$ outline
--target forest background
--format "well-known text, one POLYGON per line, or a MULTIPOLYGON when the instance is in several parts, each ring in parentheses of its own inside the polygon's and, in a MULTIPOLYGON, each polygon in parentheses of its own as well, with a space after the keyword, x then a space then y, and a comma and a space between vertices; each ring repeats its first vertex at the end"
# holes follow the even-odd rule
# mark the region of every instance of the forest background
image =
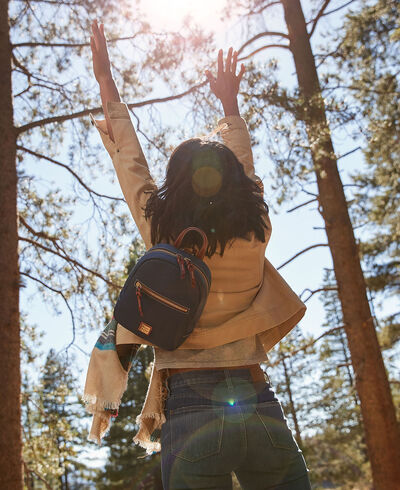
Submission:
MULTIPOLYGON (((119 2, 36 0, 12 0, 8 5, 11 47, 14 123, 17 135, 20 293, 22 338, 22 408, 24 480, 25 488, 159 488, 159 456, 136 459, 144 452, 130 444, 146 386, 146 377, 152 357, 150 349, 141 350, 121 411, 101 450, 85 440, 89 421, 79 400, 90 350, 112 310, 119 285, 144 250, 112 173, 112 165, 88 119, 89 111, 101 118, 99 92, 91 72, 89 26, 94 17, 105 22, 114 75, 124 101, 129 103, 133 121, 156 181, 161 182, 168 155, 179 140, 210 132, 223 112, 205 84, 204 69, 215 67, 216 48, 234 46, 247 66, 240 107, 252 133, 257 173, 263 179, 274 231, 266 254, 308 306, 307 318, 271 353, 265 367, 283 403, 289 423, 306 458, 314 488, 371 488, 378 478, 371 469, 352 356, 348 344, 332 259, 332 246, 328 246, 313 153, 299 89, 283 11, 288 2, 248 0, 202 2, 158 1, 119 2)), ((398 350, 399 328, 399 124, 399 7, 395 1, 317 0, 302 3, 339 170, 367 285, 368 299, 385 364, 396 412, 400 405, 398 350)))

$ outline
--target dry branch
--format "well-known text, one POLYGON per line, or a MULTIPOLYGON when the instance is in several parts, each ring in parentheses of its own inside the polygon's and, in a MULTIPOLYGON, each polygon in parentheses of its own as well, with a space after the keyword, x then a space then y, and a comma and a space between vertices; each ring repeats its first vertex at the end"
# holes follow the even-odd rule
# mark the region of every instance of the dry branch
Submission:
POLYGON ((313 290, 312 290, 308 288, 304 289, 300 295, 300 299, 304 293, 308 292, 310 293, 308 297, 303 301, 306 302, 315 294, 324 291, 338 291, 338 288, 336 287, 323 287, 325 288, 320 288, 313 290))
POLYGON ((43 250, 58 256, 69 263, 74 265, 79 268, 99 278, 104 281, 108 285, 119 289, 121 286, 113 283, 99 273, 88 268, 75 259, 74 259, 68 255, 59 252, 55 250, 45 246, 33 240, 26 237, 19 236, 18 239, 25 242, 29 243, 43 250))
POLYGON ((311 347, 317 342, 324 337, 338 330, 343 329, 344 329, 344 325, 341 325, 328 330, 310 342, 293 351, 289 352, 291 353, 287 355, 285 355, 275 362, 271 364, 270 362, 267 367, 274 367, 284 360, 290 358, 298 353, 311 347))
POLYGON ((282 268, 288 264, 292 261, 299 256, 312 249, 319 247, 327 247, 330 245, 328 244, 316 244, 311 246, 310 246, 301 251, 279 266, 277 269, 278 270, 282 268))
POLYGON ((79 184, 87 190, 91 194, 93 194, 99 197, 119 201, 126 201, 122 198, 114 197, 98 193, 92 189, 86 184, 83 181, 69 166, 56 160, 34 151, 19 145, 17 145, 16 149, 23 151, 32 155, 40 159, 43 159, 55 164, 64 168, 74 176, 78 180, 79 184))
POLYGON ((325 11, 329 4, 330 4, 331 0, 325 0, 322 6, 314 19, 311 21, 310 21, 312 24, 311 32, 310 30, 309 37, 311 37, 312 36, 316 28, 318 22, 321 17, 323 16, 325 11))

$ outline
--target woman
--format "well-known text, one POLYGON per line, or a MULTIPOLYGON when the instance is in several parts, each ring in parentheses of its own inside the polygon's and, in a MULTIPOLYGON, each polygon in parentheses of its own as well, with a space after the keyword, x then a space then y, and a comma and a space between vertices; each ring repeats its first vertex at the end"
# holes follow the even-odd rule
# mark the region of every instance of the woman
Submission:
MULTIPOLYGON (((205 261, 212 272, 212 286, 206 306, 194 331, 179 349, 172 352, 155 348, 155 363, 146 402, 138 421, 141 425, 135 440, 145 447, 161 450, 163 484, 165 489, 232 489, 231 472, 235 473, 243 489, 263 489, 298 490, 310 488, 307 470, 302 454, 286 424, 281 407, 259 365, 266 360, 265 353, 295 326, 306 309, 264 256, 271 229, 267 207, 263 200, 261 180, 255 176, 249 137, 246 126, 239 113, 237 96, 244 69, 243 64, 237 76, 237 54, 230 49, 224 63, 222 51, 218 54, 218 73, 216 79, 210 72, 206 72, 212 92, 221 100, 226 116, 218 124, 224 144, 207 141, 197 138, 184 142, 175 149, 169 161, 164 185, 158 190, 151 177, 125 105, 121 103, 111 72, 103 26, 93 22, 91 44, 95 77, 99 83, 106 121, 95 121, 105 146, 111 157, 125 198, 147 248, 158 242, 172 242, 181 230, 189 226, 198 226, 206 232, 209 242, 205 261), (165 403, 155 410, 158 386, 164 389, 165 403), (157 428, 161 428, 161 447, 157 440, 157 428)), ((145 342, 117 324, 116 342, 120 347, 145 342)), ((196 234, 188 234, 182 245, 191 251, 200 245, 196 234)))

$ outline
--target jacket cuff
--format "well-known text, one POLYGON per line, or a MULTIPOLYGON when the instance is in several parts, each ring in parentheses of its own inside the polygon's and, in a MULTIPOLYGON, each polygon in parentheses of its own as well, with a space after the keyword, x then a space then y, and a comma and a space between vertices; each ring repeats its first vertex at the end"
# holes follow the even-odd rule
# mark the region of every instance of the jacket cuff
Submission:
POLYGON ((218 126, 223 126, 225 123, 226 127, 221 127, 221 132, 223 132, 229 129, 229 130, 236 129, 243 129, 243 128, 247 130, 247 125, 244 119, 240 116, 234 115, 230 115, 232 116, 227 116, 219 120, 218 121, 218 126))

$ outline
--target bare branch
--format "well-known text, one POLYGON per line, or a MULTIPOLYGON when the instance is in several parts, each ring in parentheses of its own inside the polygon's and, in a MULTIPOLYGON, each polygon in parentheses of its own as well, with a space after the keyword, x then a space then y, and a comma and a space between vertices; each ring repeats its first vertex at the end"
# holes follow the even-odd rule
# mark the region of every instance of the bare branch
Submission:
MULTIPOLYGON (((70 114, 61 115, 47 118, 35 121, 16 128, 16 131, 18 135, 31 129, 53 123, 61 123, 70 120, 84 117, 89 115, 90 113, 97 114, 102 112, 102 107, 97 107, 95 108, 89 109, 70 114)), ((176 100, 196 91, 208 83, 207 80, 193 86, 181 93, 165 97, 149 99, 139 102, 127 104, 128 108, 134 108, 176 100)))
POLYGON ((308 297, 303 301, 306 302, 315 294, 324 291, 336 291, 339 289, 336 287, 323 287, 325 288, 320 288, 315 290, 311 290, 307 288, 303 290, 301 294, 300 295, 300 299, 305 292, 309 292, 310 293, 308 297))
POLYGON ((329 4, 330 4, 331 0, 325 0, 319 11, 314 19, 311 21, 310 21, 312 24, 311 32, 310 30, 309 37, 311 37, 312 36, 316 28, 318 22, 321 17, 323 16, 325 11, 329 4))
MULTIPOLYGON (((18 43, 12 44, 12 48, 27 47, 62 47, 79 48, 83 47, 90 46, 90 43, 51 43, 29 42, 18 43)), ((108 44, 114 43, 118 41, 125 40, 130 40, 134 39, 137 35, 141 33, 141 31, 131 36, 109 39, 107 41, 108 44)))
POLYGON ((330 245, 326 244, 316 244, 311 246, 310 246, 301 251, 279 266, 277 269, 278 270, 282 268, 288 264, 296 258, 308 251, 315 248, 320 247, 327 247, 330 245))
POLYGON ((327 12, 325 12, 324 16, 327 16, 340 10, 346 7, 352 3, 353 3, 357 0, 351 0, 338 7, 327 12))
POLYGON ((289 34, 272 31, 267 31, 258 34, 247 41, 239 48, 238 53, 239 54, 249 45, 251 44, 258 39, 269 36, 277 36, 289 39, 288 35, 289 34))
POLYGON ((288 210, 287 213, 290 213, 302 207, 314 202, 318 202, 318 198, 314 198, 310 200, 303 203, 288 210))
POLYGON ((284 360, 290 358, 295 355, 304 350, 306 350, 311 347, 317 342, 324 337, 338 330, 344 329, 344 328, 343 324, 342 326, 333 327, 332 329, 328 330, 310 342, 293 351, 292 351, 287 355, 282 356, 280 359, 273 363, 268 364, 269 367, 274 367, 279 364, 284 360))
POLYGON ((68 345, 65 350, 67 350, 74 344, 75 340, 76 328, 75 319, 72 308, 71 308, 67 299, 63 292, 50 286, 39 279, 39 278, 32 276, 26 272, 20 271, 20 275, 23 275, 34 281, 39 283, 40 284, 44 287, 56 293, 61 296, 65 303, 70 313, 72 325, 73 332, 73 336, 72 340, 68 345))
POLYGON ((75 259, 64 253, 64 254, 43 245, 31 239, 25 237, 19 236, 18 240, 30 243, 36 247, 40 248, 43 250, 58 256, 64 260, 89 273, 99 278, 104 281, 108 285, 118 289, 122 286, 115 284, 107 279, 99 273, 88 268, 75 259))
POLYGON ((312 23, 313 25, 311 30, 309 34, 309 37, 311 37, 315 30, 317 24, 320 18, 324 16, 327 16, 340 10, 346 7, 355 1, 356 0, 351 0, 340 6, 327 12, 325 12, 326 8, 329 4, 331 0, 325 0, 324 4, 323 5, 315 18, 306 23, 306 24, 312 23))
POLYGON ((359 146, 357 147, 352 150, 351 150, 344 154, 337 157, 337 161, 338 160, 347 156, 361 149, 361 146, 359 146))
POLYGON ((25 461, 23 460, 24 469, 25 473, 29 474, 31 473, 35 475, 39 480, 43 482, 45 486, 48 490, 52 490, 51 486, 50 485, 42 476, 32 469, 28 467, 25 461))
POLYGON ((64 168, 69 172, 77 179, 81 186, 85 188, 88 192, 102 198, 105 198, 113 200, 125 202, 123 198, 114 197, 98 193, 92 189, 86 184, 83 181, 68 165, 62 163, 51 158, 19 145, 15 147, 20 150, 30 154, 38 158, 48 161, 64 168))
POLYGON ((257 15, 264 11, 265 10, 275 5, 281 5, 281 1, 279 0, 274 0, 276 1, 271 1, 266 4, 267 5, 262 6, 259 8, 254 10, 250 10, 248 15, 257 15))
POLYGON ((240 58, 238 58, 238 61, 242 61, 250 58, 256 54, 266 49, 273 48, 284 48, 289 50, 290 52, 291 50, 291 49, 289 45, 273 44, 268 44, 270 45, 265 45, 253 51, 249 54, 240 58))

